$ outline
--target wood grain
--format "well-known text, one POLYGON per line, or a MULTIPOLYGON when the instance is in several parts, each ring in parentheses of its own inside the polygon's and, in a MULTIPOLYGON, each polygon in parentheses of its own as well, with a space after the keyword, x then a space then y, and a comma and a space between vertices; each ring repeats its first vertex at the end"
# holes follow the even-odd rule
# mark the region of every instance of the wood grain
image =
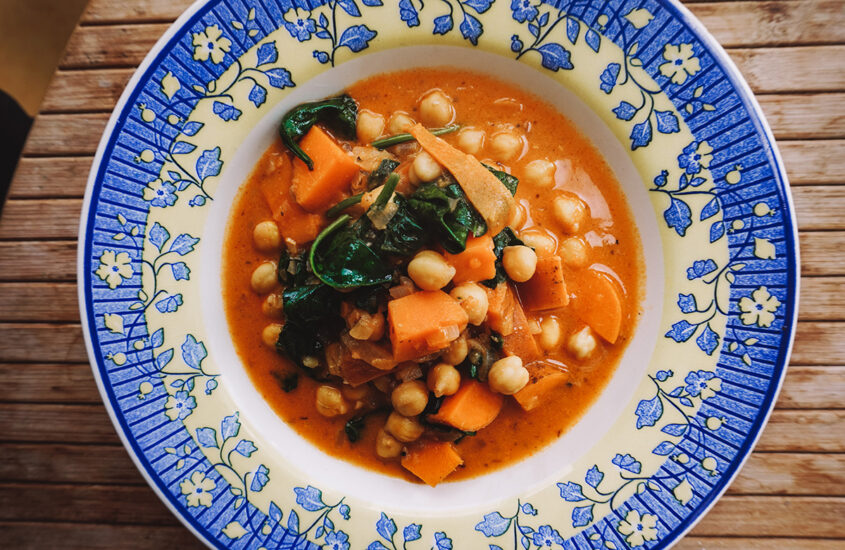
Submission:
POLYGON ((740 537, 723 537, 719 536, 703 537, 690 534, 676 544, 672 549, 685 550, 770 550, 776 548, 794 550, 841 550, 843 543, 842 539, 794 538, 789 537, 775 538, 757 536, 752 538, 740 537))
POLYGON ((827 93, 823 94, 803 94, 799 97, 794 95, 758 95, 757 99, 777 139, 798 139, 841 138, 845 137, 845 94, 837 93, 827 93))
POLYGON ((0 222, 0 240, 21 239, 51 239, 72 238, 78 234, 82 203, 80 199, 12 200, 6 202, 0 222))
POLYGON ((799 238, 801 257, 801 272, 803 276, 820 276, 845 275, 845 257, 842 253, 842 244, 845 240, 845 232, 839 231, 820 231, 818 232, 803 232, 799 234, 799 238))
POLYGON ((93 161, 93 156, 82 156, 80 157, 60 157, 42 158, 24 157, 20 159, 11 184, 8 199, 38 198, 54 198, 59 197, 82 198, 93 161))
POLYGON ((95 153, 109 117, 109 113, 90 113, 86 114, 66 114, 42 115, 36 118, 30 131, 23 152, 24 156, 53 156, 91 154, 95 153))
POLYGON ((823 366, 819 367, 791 366, 787 370, 786 378, 776 404, 777 409, 840 409, 845 408, 845 366, 823 366))
POLYGON ((766 427, 755 449, 758 451, 821 452, 840 453, 845 452, 845 439, 841 435, 845 430, 845 410, 798 411, 786 410, 775 410, 772 414, 766 427))
POLYGON ((83 403, 98 404, 102 401, 94 380, 90 365, 86 363, 0 363, 0 379, 4 380, 0 388, 0 402, 37 403, 83 403))
POLYGON ((75 281, 76 275, 76 240, 72 241, 16 241, 0 242, 0 281, 75 281))
POLYGON ((845 229, 845 218, 842 214, 845 210, 845 184, 835 186, 801 186, 792 188, 792 194, 799 230, 822 230, 845 229))
POLYGON ((845 454, 753 453, 744 466, 740 473, 728 489, 728 494, 735 494, 826 495, 836 496, 841 494, 841 487, 845 486, 845 454))
POLYGON ((49 319, 55 322, 79 322, 79 308, 76 285, 72 283, 26 283, 0 283, 0 321, 41 321, 49 319))
POLYGON ((789 181, 793 187, 797 185, 828 184, 840 184, 845 183, 845 140, 815 140, 813 141, 779 141, 777 145, 781 153, 789 181))
POLYGON ((0 442, 65 442, 101 444, 119 444, 120 441, 105 409, 102 405, 91 406, 74 404, 18 404, 0 403, 0 416, 7 423, 0 435, 0 442))
POLYGON ((845 498, 837 497, 805 497, 793 496, 789 498, 777 497, 743 496, 725 496, 716 503, 707 516, 707 520, 700 523, 691 531, 692 535, 770 536, 793 537, 800 534, 816 537, 841 537, 841 520, 845 515, 845 498))
POLYGON ((57 71, 53 78, 53 82, 44 99, 40 111, 44 113, 98 111, 110 112, 116 104, 127 83, 134 72, 134 69, 105 69, 94 71, 57 71))
POLYGON ((792 364, 799 365, 815 365, 842 364, 845 357, 845 322, 798 322, 796 329, 796 334, 792 354, 792 364))
MULTIPOLYGON (((97 445, 6 443, 0 445, 0 453, 4 458, 0 463, 0 482, 31 482, 65 484, 105 484, 146 486, 146 482, 141 475, 124 447, 120 445, 97 445)), ((776 473, 769 477, 777 477, 776 473)))
MULTIPOLYGON (((102 524, 62 523, 41 523, 29 521, 25 522, 0 522, 0 529, 3 533, 5 543, 11 548, 62 548, 96 550, 114 550, 118 540, 120 550, 148 550, 152 548, 190 550, 201 550, 208 548, 202 543, 185 527, 170 522, 152 529, 146 526, 102 524)), ((827 550, 820 547, 812 550, 827 550)))

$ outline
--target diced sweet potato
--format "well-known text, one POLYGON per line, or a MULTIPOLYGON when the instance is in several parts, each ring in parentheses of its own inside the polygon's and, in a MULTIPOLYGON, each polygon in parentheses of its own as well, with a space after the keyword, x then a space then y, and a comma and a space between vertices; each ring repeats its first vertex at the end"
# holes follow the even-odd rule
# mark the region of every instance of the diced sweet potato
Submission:
POLYGON ((433 487, 442 481, 459 466, 464 462, 452 443, 439 441, 422 441, 409 447, 407 453, 401 460, 401 464, 425 483, 433 487))
POLYGON ((511 335, 514 326, 513 317, 514 304, 516 300, 513 292, 507 283, 501 283, 494 289, 483 287, 488 296, 488 310, 486 320, 489 327, 503 336, 511 335))
POLYGON ((558 367, 541 361, 526 364, 530 376, 528 384, 513 396, 525 411, 530 411, 542 404, 553 395, 558 388, 567 382, 569 374, 558 367))
POLYGON ((441 290, 435 291, 422 291, 388 302, 388 320, 394 359, 398 362, 409 360, 424 356, 444 348, 464 330, 468 322, 467 314, 455 299, 441 290))
POLYGON ((491 390, 488 385, 471 379, 465 379, 457 392, 453 395, 445 398, 440 408, 436 414, 428 416, 428 420, 449 425, 460 430, 475 432, 489 425, 498 415, 502 408, 504 400, 502 395, 491 390))
POLYGON ((576 315, 602 337, 610 343, 615 343, 619 335, 622 321, 622 303, 620 293, 616 285, 608 275, 594 270, 586 270, 578 275, 576 296, 573 305, 576 315))
POLYGON ((554 309, 566 306, 569 302, 569 297, 566 285, 563 277, 562 264, 559 256, 554 255, 538 258, 535 274, 526 282, 518 285, 518 293, 523 304, 529 311, 541 311, 554 309))
POLYGON ((518 300, 514 300, 513 315, 513 333, 503 337, 503 351, 508 355, 517 356, 521 358, 524 364, 540 359, 542 355, 536 342, 534 337, 530 332, 528 320, 521 305, 518 300))
POLYGON ((261 182, 261 190, 279 228, 280 233, 284 239, 293 241, 297 245, 305 244, 315 239, 325 223, 322 216, 305 211, 296 201, 291 192, 292 164, 288 156, 284 153, 281 157, 278 167, 261 182))
POLYGON ((496 258, 493 248, 493 242, 488 233, 480 237, 471 237, 467 239, 465 250, 458 254, 445 253, 444 257, 449 264, 455 268, 456 272, 453 278, 453 284, 459 284, 466 282, 476 282, 483 281, 493 278, 496 274, 495 262, 496 258))
POLYGON ((292 190, 297 202, 306 210, 316 213, 322 213, 329 207, 342 200, 348 191, 351 180, 359 173, 360 169, 353 158, 349 155, 323 130, 317 126, 313 126, 299 142, 300 147, 313 161, 314 169, 310 170, 300 159, 294 158, 293 163, 292 190))

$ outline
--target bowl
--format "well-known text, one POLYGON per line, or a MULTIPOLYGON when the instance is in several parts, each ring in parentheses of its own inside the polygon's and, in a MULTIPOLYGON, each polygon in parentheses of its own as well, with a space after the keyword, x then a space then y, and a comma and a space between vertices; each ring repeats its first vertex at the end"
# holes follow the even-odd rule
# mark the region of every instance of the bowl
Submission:
POLYGON ((772 136, 752 95, 721 48, 682 7, 672 2, 562 2, 558 7, 529 1, 449 0, 438 5, 402 0, 396 5, 375 0, 301 2, 211 0, 198 2, 179 18, 155 46, 128 85, 104 133, 89 180, 80 232, 79 262, 80 304, 89 355, 105 403, 126 447, 154 490, 188 528, 211 547, 460 548, 608 547, 668 547, 684 535, 724 491, 757 440, 776 397, 788 361, 797 310, 798 243, 788 186, 772 136), (301 102, 330 95, 367 76, 401 69, 443 65, 489 74, 538 94, 572 120, 602 153, 625 191, 643 242, 646 281, 639 325, 612 379, 576 425, 549 446, 521 462, 485 475, 432 488, 377 474, 325 455, 282 422, 253 386, 231 343, 220 290, 224 229, 235 194, 274 137, 282 114, 301 102))

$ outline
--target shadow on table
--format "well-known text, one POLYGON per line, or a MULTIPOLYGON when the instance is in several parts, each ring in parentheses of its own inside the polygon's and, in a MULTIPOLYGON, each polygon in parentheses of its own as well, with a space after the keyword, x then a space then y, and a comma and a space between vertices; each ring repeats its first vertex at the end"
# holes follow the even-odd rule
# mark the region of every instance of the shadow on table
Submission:
POLYGON ((17 102, 4 91, 0 89, 0 127, 2 131, 0 135, 0 213, 5 200, 14 171, 26 138, 33 121, 23 110, 17 102))

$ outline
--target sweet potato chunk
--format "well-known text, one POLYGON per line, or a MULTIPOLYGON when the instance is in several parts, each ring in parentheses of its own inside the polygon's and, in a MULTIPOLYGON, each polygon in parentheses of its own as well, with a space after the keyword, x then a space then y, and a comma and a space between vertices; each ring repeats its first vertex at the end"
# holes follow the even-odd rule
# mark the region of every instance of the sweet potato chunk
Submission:
POLYGON ((551 397, 559 387, 566 383, 569 378, 568 373, 560 368, 541 361, 526 364, 530 376, 528 384, 514 395, 514 397, 521 407, 526 411, 530 411, 540 405, 547 399, 551 397))
POLYGON ((299 143, 300 147, 313 161, 315 169, 311 170, 300 159, 294 158, 293 163, 292 190, 297 202, 306 210, 316 213, 322 213, 329 207, 343 199, 348 190, 351 181, 361 170, 352 157, 345 152, 324 130, 317 126, 313 126, 299 143))
POLYGON ((541 311, 554 309, 566 306, 569 302, 569 296, 563 276, 561 258, 555 255, 538 258, 535 274, 527 282, 519 284, 517 288, 520 298, 527 309, 531 311, 541 311))
POLYGON ((502 395, 491 390, 487 385, 471 379, 465 379, 456 393, 446 398, 436 414, 428 416, 428 420, 449 425, 460 430, 475 432, 487 426, 497 417, 503 406, 504 400, 502 395))
POLYGON ((433 488, 464 462, 451 442, 430 441, 423 441, 413 445, 408 449, 407 453, 401 460, 401 465, 433 488))
POLYGON ((483 286, 488 296, 488 309, 486 321, 489 327, 503 336, 509 335, 513 332, 514 326, 513 314, 515 299, 513 292, 507 283, 501 283, 493 290, 483 286))
POLYGON ((324 225, 323 217, 306 211, 296 202, 291 191, 292 164, 287 154, 281 156, 279 166, 261 182, 261 190, 276 222, 283 238, 300 245, 314 240, 324 225))
POLYGON ((580 274, 577 280, 578 284, 576 298, 573 302, 573 308, 578 316, 597 333, 611 344, 616 342, 620 331, 622 320, 622 303, 619 290, 609 276, 594 270, 588 270, 580 274))
POLYGON ((514 300, 513 313, 513 333, 503 337, 503 351, 508 355, 517 356, 521 358, 525 364, 543 357, 533 335, 530 333, 528 320, 521 305, 518 300, 514 300))
POLYGON ((400 362, 424 356, 447 347, 467 326, 468 316, 456 300, 441 290, 436 291, 422 291, 388 302, 388 320, 394 360, 400 362))
POLYGON ((488 233, 480 237, 467 239, 465 250, 458 254, 444 254, 446 260, 456 271, 452 282, 457 285, 466 282, 475 282, 484 281, 495 277, 496 273, 495 263, 496 257, 493 248, 493 242, 488 233))

